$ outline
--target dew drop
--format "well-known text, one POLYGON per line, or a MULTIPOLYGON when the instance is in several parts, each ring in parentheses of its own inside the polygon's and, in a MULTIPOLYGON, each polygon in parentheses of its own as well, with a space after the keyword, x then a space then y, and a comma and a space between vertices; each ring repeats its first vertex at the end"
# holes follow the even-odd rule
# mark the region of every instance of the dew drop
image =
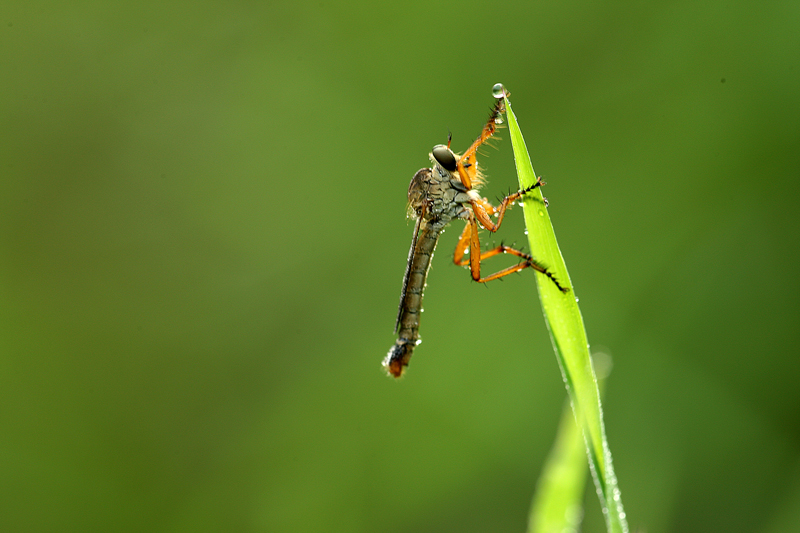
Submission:
POLYGON ((502 83, 496 83, 492 88, 492 94, 495 98, 500 99, 507 95, 505 88, 502 83))
POLYGON ((579 302, 579 297, 576 296, 575 299, 576 303, 579 302))
POLYGON ((542 216, 543 218, 544 214, 542 210, 540 210, 538 211, 538 212, 541 218, 542 216))

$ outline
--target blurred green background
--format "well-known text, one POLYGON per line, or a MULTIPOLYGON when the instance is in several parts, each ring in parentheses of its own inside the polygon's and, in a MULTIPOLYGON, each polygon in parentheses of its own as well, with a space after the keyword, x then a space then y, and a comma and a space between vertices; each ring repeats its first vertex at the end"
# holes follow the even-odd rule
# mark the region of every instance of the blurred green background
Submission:
MULTIPOLYGON (((637 531, 800 531, 800 377, 798 301, 800 166, 800 2, 669 2, 349 3, 299 2, 8 2, 0 13, 0 531, 183 531, 356 532, 523 531, 540 467, 552 443, 565 393, 529 271, 484 288, 448 261, 461 225, 444 234, 429 278, 421 344, 404 379, 393 383, 379 365, 389 347, 412 225, 405 217, 405 189, 431 148, 453 132, 453 148, 463 150, 479 134, 497 81, 507 85, 536 169, 547 182, 550 213, 580 301, 592 348, 614 357, 604 405, 606 425, 630 526, 637 531)), ((517 186, 507 131, 483 159, 492 200, 517 186)), ((524 242, 521 211, 514 209, 495 240, 524 242)), ((584 532, 605 530, 596 497, 589 488, 584 532)))

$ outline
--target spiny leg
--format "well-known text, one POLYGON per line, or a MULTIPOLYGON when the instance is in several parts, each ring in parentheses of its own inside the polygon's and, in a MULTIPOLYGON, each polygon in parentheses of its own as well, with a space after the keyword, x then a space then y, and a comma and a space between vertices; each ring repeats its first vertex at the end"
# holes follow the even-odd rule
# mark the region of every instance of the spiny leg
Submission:
POLYGON ((492 137, 496 131, 497 127, 497 121, 504 109, 504 104, 502 98, 495 103, 492 109, 490 116, 483 129, 479 137, 466 151, 459 159, 457 165, 457 171, 462 184, 468 189, 472 189, 474 181, 477 175, 477 170, 476 155, 478 148, 492 137))
POLYGON ((460 266, 470 266, 471 274, 474 281, 485 283, 528 268, 532 268, 548 277, 563 294, 569 292, 569 288, 563 287, 549 270, 540 264, 530 255, 503 244, 481 253, 478 235, 478 228, 474 217, 470 216, 457 244, 454 255, 454 263, 460 266), (485 277, 481 277, 480 264, 484 259, 506 253, 514 255, 524 260, 519 263, 485 277), (470 257, 465 259, 464 256, 468 246, 470 250, 470 257))
POLYGON ((483 227, 492 232, 496 232, 499 228, 502 222, 506 209, 521 197, 544 184, 541 178, 537 177, 537 181, 532 185, 513 194, 506 196, 501 202, 499 206, 495 207, 485 199, 481 198, 473 199, 470 202, 476 217, 481 223, 483 227), (491 215, 497 215, 496 222, 491 219, 491 215))

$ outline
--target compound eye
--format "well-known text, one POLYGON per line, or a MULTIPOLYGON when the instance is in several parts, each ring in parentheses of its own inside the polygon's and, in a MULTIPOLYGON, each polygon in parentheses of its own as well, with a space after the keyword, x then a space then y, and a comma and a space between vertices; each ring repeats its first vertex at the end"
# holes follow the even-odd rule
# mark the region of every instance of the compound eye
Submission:
POLYGON ((438 163, 446 170, 450 172, 455 172, 457 168, 457 164, 455 156, 451 150, 446 145, 437 145, 432 149, 432 154, 437 163, 438 163))

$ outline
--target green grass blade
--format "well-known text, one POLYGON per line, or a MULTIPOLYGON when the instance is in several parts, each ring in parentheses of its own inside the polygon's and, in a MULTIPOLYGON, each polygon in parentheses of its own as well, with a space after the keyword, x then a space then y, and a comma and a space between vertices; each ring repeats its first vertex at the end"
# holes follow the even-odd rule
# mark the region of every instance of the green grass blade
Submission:
POLYGON ((578 531, 583 513, 583 497, 588 469, 584 442, 570 406, 566 404, 563 411, 556 438, 538 481, 529 516, 528 533, 560 533, 566 531, 578 531))
MULTIPOLYGON (((536 279, 541 303, 555 352, 570 399, 574 415, 583 435, 591 469, 605 517, 608 531, 626 533, 628 528, 612 463, 612 458, 605 433, 596 379, 592 365, 585 329, 574 291, 564 294, 545 275, 537 274, 536 279)), ((563 286, 573 288, 567 269, 557 243, 552 225, 541 194, 541 187, 526 196, 523 207, 529 242, 533 257, 551 271, 563 286)), ((522 189, 535 184, 536 178, 524 140, 509 102, 505 98, 506 113, 519 181, 522 189)))
MULTIPOLYGON (((537 484, 529 516, 528 533, 561 533, 569 531, 579 531, 583 515, 583 501, 588 468, 586 457, 586 449, 581 432, 577 425, 570 404, 564 406, 555 441, 546 461, 537 484)), ((602 398, 606 378, 611 370, 611 358, 605 354, 600 353, 593 356, 593 362, 597 373, 600 396, 602 398)))

